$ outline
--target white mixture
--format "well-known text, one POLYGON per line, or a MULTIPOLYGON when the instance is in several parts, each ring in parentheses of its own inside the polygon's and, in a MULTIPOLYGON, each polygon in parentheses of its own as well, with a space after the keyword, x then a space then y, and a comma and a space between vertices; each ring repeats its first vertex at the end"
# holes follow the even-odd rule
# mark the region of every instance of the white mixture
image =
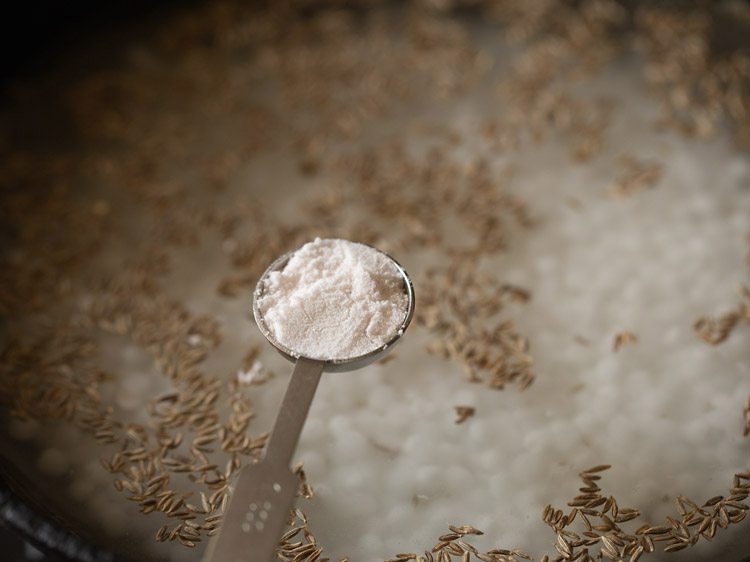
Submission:
POLYGON ((407 313, 408 298, 404 290, 404 277, 390 258, 369 246, 344 240, 319 238, 297 249, 283 270, 269 273, 265 281, 264 292, 259 301, 259 307, 267 327, 276 340, 291 350, 308 358, 328 360, 354 358, 371 352, 388 343, 397 333, 407 313))

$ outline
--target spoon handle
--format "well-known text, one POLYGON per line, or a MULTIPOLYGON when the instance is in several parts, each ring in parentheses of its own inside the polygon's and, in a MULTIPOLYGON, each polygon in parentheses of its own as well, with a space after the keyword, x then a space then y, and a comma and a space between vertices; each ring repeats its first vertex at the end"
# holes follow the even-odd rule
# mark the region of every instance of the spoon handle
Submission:
POLYGON ((289 466, 324 366, 322 362, 299 358, 296 363, 266 448, 265 456, 258 464, 247 466, 240 471, 224 516, 220 533, 208 547, 202 562, 270 562, 276 559, 275 552, 289 517, 289 511, 293 506, 299 484, 297 476, 291 471, 289 466))
POLYGON ((280 407, 265 452, 265 461, 280 465, 289 466, 294 453, 321 375, 325 364, 321 361, 299 358, 296 362, 291 378, 280 407))

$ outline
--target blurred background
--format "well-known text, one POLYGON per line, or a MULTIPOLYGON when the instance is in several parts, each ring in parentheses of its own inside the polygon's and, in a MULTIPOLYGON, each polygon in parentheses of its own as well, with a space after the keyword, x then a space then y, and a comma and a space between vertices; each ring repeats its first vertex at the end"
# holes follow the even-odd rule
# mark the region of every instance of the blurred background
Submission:
MULTIPOLYGON (((749 409, 748 293, 733 289, 747 284, 750 267, 750 1, 508 0, 208 2, 168 1, 24 3, 0 23, 2 78, 0 108, 0 343, 0 503, 2 560, 199 560, 238 466, 257 457, 284 387, 288 366, 266 348, 249 320, 247 298, 258 274, 274 257, 317 235, 334 235, 372 243, 395 254, 415 277, 419 307, 412 343, 393 361, 346 382, 323 382, 299 451, 316 497, 303 504, 330 559, 379 560, 398 552, 428 549, 449 523, 481 523, 485 551, 501 540, 550 554, 555 537, 539 516, 547 503, 564 507, 577 488, 579 470, 605 461, 614 465, 609 490, 653 523, 673 515, 678 492, 702 500, 727 492, 734 474, 747 468, 749 409), (453 408, 468 406, 475 417, 456 425, 453 408)), ((742 560, 750 546, 745 526, 739 524, 674 556, 675 560, 742 560)))

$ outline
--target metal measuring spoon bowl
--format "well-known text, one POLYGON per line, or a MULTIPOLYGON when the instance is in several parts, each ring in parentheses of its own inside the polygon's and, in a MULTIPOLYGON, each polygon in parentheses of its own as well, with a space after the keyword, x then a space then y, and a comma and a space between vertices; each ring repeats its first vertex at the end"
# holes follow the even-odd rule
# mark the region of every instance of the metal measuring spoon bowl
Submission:
MULTIPOLYGON (((404 294, 407 298, 407 304, 404 316, 400 324, 388 341, 365 354, 347 358, 334 358, 323 360, 325 372, 346 372, 362 368, 384 357, 399 340, 410 323, 414 313, 414 291, 412 281, 403 267, 387 253, 367 244, 356 243, 365 246, 386 257, 402 278, 404 294)), ((253 302, 253 315, 259 329, 263 335, 279 353, 290 361, 295 362, 301 357, 300 353, 287 347, 279 341, 268 327, 264 319, 260 304, 262 298, 266 292, 267 280, 272 272, 282 271, 297 250, 293 250, 279 257, 267 268, 256 285, 253 302)))
POLYGON ((363 354, 348 358, 310 359, 282 344, 268 328, 259 303, 266 291, 268 277, 273 272, 282 271, 297 250, 282 255, 268 267, 256 285, 253 302, 253 311, 256 322, 263 335, 282 356, 295 363, 294 369, 261 461, 240 471, 224 517, 220 533, 208 547, 203 562, 270 562, 275 559, 275 552, 293 506, 299 484, 298 477, 290 470, 290 464, 322 372, 344 372, 359 369, 385 356, 401 338, 413 317, 415 302, 413 284, 403 267, 387 254, 375 248, 368 246, 386 257, 400 274, 407 303, 403 319, 391 337, 383 344, 363 354))

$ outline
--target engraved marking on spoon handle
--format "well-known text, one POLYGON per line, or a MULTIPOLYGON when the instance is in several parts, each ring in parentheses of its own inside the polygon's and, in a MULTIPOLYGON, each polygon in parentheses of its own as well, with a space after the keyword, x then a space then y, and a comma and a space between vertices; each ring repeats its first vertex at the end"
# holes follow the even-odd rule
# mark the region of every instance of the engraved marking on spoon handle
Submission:
POLYGON ((262 462, 256 465, 244 467, 239 474, 227 509, 222 522, 220 533, 208 546, 203 562, 271 562, 276 560, 276 550, 289 518, 290 510, 293 506, 299 484, 297 476, 284 466, 280 467, 270 463, 262 462))

